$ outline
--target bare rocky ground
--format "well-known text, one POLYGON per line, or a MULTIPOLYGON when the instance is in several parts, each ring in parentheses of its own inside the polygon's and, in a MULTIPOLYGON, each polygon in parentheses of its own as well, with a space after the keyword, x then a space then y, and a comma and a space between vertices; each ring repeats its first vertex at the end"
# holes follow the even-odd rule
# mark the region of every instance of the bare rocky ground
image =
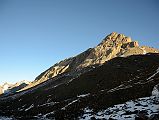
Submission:
POLYGON ((3 94, 0 97, 0 116, 7 116, 17 120, 55 119, 59 120, 64 119, 68 120, 75 119, 140 119, 147 120, 150 116, 158 114, 158 109, 157 92, 154 92, 152 97, 152 91, 155 85, 159 84, 159 50, 145 46, 139 46, 139 43, 124 35, 114 32, 105 37, 101 43, 95 47, 91 48, 76 56, 64 60, 54 65, 39 75, 35 80, 25 87, 17 91, 7 95, 3 94))
MULTIPOLYGON (((59 75, 58 77, 48 80, 44 84, 20 93, 13 96, 5 97, 1 97, 0 102, 0 114, 7 116, 13 116, 17 119, 37 119, 41 118, 56 119, 77 119, 85 115, 85 112, 88 107, 94 114, 98 114, 100 111, 105 110, 114 105, 121 104, 127 101, 134 100, 139 98, 151 96, 152 91, 155 85, 159 84, 159 74, 158 70, 159 66, 159 54, 147 54, 145 55, 139 55, 124 57, 115 58, 98 67, 94 67, 89 71, 86 72, 75 78, 73 78, 67 74, 59 75)), ((148 98, 147 101, 151 101, 148 98)))

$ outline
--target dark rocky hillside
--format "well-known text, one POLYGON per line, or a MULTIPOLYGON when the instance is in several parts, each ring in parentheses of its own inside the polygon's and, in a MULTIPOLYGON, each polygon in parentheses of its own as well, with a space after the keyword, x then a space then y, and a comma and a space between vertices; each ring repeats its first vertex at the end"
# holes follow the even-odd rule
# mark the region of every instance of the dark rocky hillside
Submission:
POLYGON ((116 57, 126 57, 132 55, 139 55, 149 53, 159 53, 159 50, 156 49, 151 47, 144 46, 140 46, 138 42, 139 41, 135 41, 129 37, 125 36, 124 34, 120 34, 115 32, 112 32, 112 33, 106 36, 102 41, 102 42, 93 48, 89 48, 89 49, 76 56, 72 57, 69 58, 61 61, 52 66, 48 69, 35 78, 35 79, 33 82, 23 89, 24 90, 33 87, 46 81, 51 78, 56 77, 56 76, 64 73, 68 73, 74 76, 78 75, 80 73, 85 71, 84 69, 89 67, 93 65, 101 65, 107 61, 112 59, 116 57))
POLYGON ((19 119, 45 119, 47 118, 60 120, 58 119, 77 119, 84 114, 85 109, 88 108, 92 110, 94 114, 103 109, 103 110, 116 104, 123 103, 127 101, 136 99, 138 98, 150 96, 152 91, 153 87, 159 83, 159 53, 150 53, 143 55, 134 55, 126 57, 118 57, 114 58, 103 64, 99 66, 94 65, 86 67, 84 72, 75 76, 71 75, 67 72, 56 76, 34 87, 29 89, 7 97, 0 97, 0 115, 16 117, 14 118, 19 119))

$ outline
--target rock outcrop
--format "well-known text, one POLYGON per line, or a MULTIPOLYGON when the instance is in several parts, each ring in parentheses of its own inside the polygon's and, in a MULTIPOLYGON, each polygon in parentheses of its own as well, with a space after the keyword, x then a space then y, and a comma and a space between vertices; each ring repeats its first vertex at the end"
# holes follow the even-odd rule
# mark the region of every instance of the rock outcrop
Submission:
POLYGON ((17 92, 25 87, 30 84, 30 82, 25 80, 23 80, 14 84, 7 83, 7 82, 0 86, 0 94, 2 94, 7 95, 12 94, 17 92))
POLYGON ((0 89, 0 94, 4 93, 8 93, 9 91, 9 90, 13 84, 11 84, 6 82, 0 87, 1 91, 0 89))
POLYGON ((2 94, 3 93, 1 84, 0 86, 0 94, 2 94))
POLYGON ((158 105, 159 101, 158 98, 159 70, 159 54, 153 53, 154 54, 138 55, 134 55, 126 57, 117 57, 112 59, 98 67, 96 67, 76 77, 67 74, 59 75, 36 86, 25 91, 19 92, 15 94, 8 96, 0 97, 0 114, 4 116, 11 116, 17 119, 25 120, 34 119, 52 119, 56 120, 87 119, 116 119, 120 120, 135 119, 135 116, 142 117, 140 116, 145 110, 148 114, 148 116, 152 116, 154 114, 159 113, 158 105))
POLYGON ((101 65, 107 61, 116 57, 126 57, 132 55, 144 54, 149 53, 159 53, 159 50, 150 47, 142 46, 144 47, 140 47, 138 42, 137 41, 133 41, 130 37, 128 37, 123 34, 119 34, 115 32, 112 32, 112 33, 105 37, 101 43, 95 47, 93 48, 91 48, 80 54, 74 57, 69 58, 57 63, 51 67, 47 70, 42 73, 28 86, 25 89, 32 87, 45 81, 58 75, 63 73, 67 73, 71 74, 71 73, 75 74, 76 73, 84 68, 95 65, 101 65))

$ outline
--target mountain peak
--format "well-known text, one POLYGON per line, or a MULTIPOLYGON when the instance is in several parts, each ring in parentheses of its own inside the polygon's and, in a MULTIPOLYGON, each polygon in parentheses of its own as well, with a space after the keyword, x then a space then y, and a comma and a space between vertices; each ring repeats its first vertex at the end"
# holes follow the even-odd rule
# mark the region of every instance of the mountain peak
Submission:
POLYGON ((56 76, 64 73, 68 73, 72 75, 74 75, 78 74, 79 71, 84 71, 82 70, 91 66, 97 65, 101 65, 107 61, 112 59, 116 57, 126 57, 132 55, 136 55, 150 53, 155 53, 155 52, 159 53, 159 51, 156 49, 148 47, 140 47, 138 41, 134 41, 129 37, 122 34, 116 32, 112 32, 103 39, 102 42, 95 47, 87 50, 84 52, 74 57, 69 58, 62 61, 54 65, 47 70, 42 73, 30 84, 24 89, 27 89, 43 82, 56 76))
POLYGON ((101 43, 98 45, 105 45, 106 44, 111 47, 115 46, 118 47, 116 46, 126 44, 123 46, 127 47, 125 46, 130 47, 135 47, 139 46, 138 41, 132 41, 131 37, 126 36, 123 34, 121 34, 116 32, 112 32, 112 33, 105 37, 101 43))
POLYGON ((25 87, 29 84, 30 84, 30 82, 26 80, 23 80, 14 84, 9 84, 11 83, 6 82, 2 85, 0 87, 0 94, 7 93, 7 94, 10 93, 14 93, 25 87))

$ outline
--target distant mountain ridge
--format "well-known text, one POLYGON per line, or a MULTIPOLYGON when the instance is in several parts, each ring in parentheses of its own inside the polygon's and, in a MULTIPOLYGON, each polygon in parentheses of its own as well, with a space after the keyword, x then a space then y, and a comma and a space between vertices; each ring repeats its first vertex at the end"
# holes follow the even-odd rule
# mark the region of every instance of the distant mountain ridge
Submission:
POLYGON ((156 49, 151 47, 143 46, 139 46, 139 45, 138 41, 134 41, 129 37, 125 36, 124 34, 120 34, 116 32, 112 32, 112 33, 105 37, 100 44, 93 48, 90 48, 84 52, 74 57, 69 58, 59 62, 60 63, 57 63, 45 71, 35 78, 35 81, 34 81, 26 87, 23 89, 27 89, 31 87, 35 86, 47 80, 60 74, 67 73, 74 75, 80 73, 81 70, 82 72, 84 68, 95 65, 101 65, 107 61, 116 57, 126 57, 132 55, 144 54, 149 53, 159 53, 159 50, 156 49))
POLYGON ((4 84, 0 85, 0 94, 12 94, 17 92, 23 88, 30 84, 30 82, 26 80, 23 80, 14 84, 9 83, 5 82, 4 84))

